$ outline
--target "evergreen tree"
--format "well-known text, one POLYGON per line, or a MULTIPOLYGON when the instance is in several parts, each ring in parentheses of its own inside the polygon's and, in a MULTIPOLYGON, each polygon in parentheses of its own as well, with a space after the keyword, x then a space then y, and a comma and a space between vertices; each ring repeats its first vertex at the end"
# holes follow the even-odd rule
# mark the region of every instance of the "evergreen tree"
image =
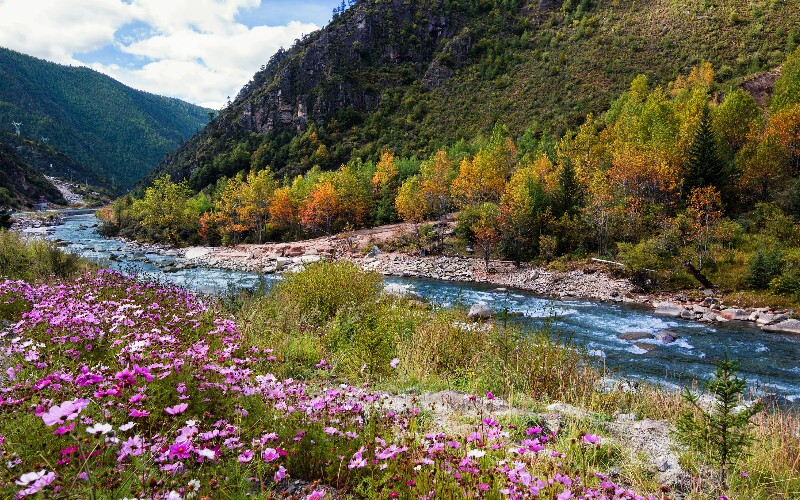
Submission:
POLYGON ((684 178, 683 191, 687 194, 697 187, 715 186, 722 192, 726 184, 724 162, 719 158, 717 143, 713 132, 709 106, 705 104, 703 108, 698 127, 689 151, 684 178))
POLYGON ((707 388, 715 398, 712 408, 707 410, 700 404, 699 397, 685 388, 683 396, 691 408, 681 415, 676 424, 676 436, 681 442, 697 452, 702 454, 719 468, 722 489, 726 487, 727 470, 747 449, 752 442, 752 437, 749 431, 750 419, 764 407, 760 402, 742 408, 740 399, 746 388, 746 381, 736 376, 737 362, 728 359, 727 354, 717 363, 712 380, 708 383, 707 388))
POLYGON ((573 215, 582 204, 583 195, 581 187, 578 181, 573 163, 567 158, 562 165, 559 177, 559 186, 556 203, 557 217, 566 214, 573 215))

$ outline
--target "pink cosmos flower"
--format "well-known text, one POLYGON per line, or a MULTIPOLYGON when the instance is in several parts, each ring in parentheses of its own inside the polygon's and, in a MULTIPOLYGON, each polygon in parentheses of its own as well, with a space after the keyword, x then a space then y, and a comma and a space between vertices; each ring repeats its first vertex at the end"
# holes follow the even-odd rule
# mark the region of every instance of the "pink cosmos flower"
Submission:
POLYGON ((588 444, 596 444, 600 442, 602 438, 598 435, 594 434, 587 434, 583 436, 583 441, 588 444))
POLYGON ((283 466, 281 465, 275 473, 273 477, 273 478, 275 482, 279 482, 284 479, 287 473, 287 469, 283 466))
POLYGON ((249 450, 244 450, 238 457, 238 461, 241 463, 246 463, 251 461, 253 457, 253 452, 249 450))
POLYGON ((17 493, 17 497, 23 497, 37 494, 45 487, 54 481, 56 477, 55 472, 46 472, 44 469, 38 472, 32 472, 24 474, 15 483, 20 486, 26 486, 26 488, 17 493))
POLYGON ((390 363, 391 368, 397 368, 397 367, 399 364, 399 359, 397 358, 393 358, 390 363))
POLYGON ((164 410, 167 414, 172 415, 176 415, 182 413, 188 408, 188 404, 184 403, 182 403, 172 407, 168 407, 164 408, 164 410))
POLYGON ((73 421, 70 425, 66 426, 61 426, 57 428, 54 432, 55 435, 62 435, 71 432, 75 427, 75 422, 73 421))
POLYGON ((45 425, 50 426, 63 423, 68 420, 74 420, 89 403, 89 401, 84 399, 77 399, 73 401, 66 401, 59 405, 51 407, 47 412, 41 415, 45 425))
POLYGON ((192 450, 192 446, 191 442, 187 441, 182 441, 169 446, 169 457, 172 459, 178 458, 179 459, 184 459, 189 458, 192 450))
POLYGON ((262 458, 268 463, 272 462, 278 459, 280 455, 278 453, 274 448, 265 448, 262 453, 262 458))
POLYGON ((130 416, 136 418, 146 417, 150 415, 150 413, 149 412, 145 410, 131 409, 129 415, 130 416))
POLYGON ((324 490, 316 490, 310 494, 306 496, 306 500, 320 500, 324 498, 326 494, 324 490))

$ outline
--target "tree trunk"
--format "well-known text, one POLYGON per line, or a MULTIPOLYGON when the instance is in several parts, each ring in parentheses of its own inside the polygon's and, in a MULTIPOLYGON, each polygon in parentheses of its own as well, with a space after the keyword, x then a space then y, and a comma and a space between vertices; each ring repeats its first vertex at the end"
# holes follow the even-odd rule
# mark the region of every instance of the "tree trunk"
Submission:
POLYGON ((684 264, 686 268, 693 276, 698 281, 706 288, 715 288, 715 286, 689 261, 685 261, 684 264))

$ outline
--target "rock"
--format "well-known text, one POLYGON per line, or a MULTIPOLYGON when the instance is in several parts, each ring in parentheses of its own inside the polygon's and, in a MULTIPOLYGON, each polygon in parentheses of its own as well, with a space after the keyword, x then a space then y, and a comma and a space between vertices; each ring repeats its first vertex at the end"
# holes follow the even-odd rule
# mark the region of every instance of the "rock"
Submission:
POLYGON ((484 303, 478 303, 472 305, 469 311, 468 315, 468 319, 474 321, 481 320, 485 320, 491 318, 492 312, 488 305, 484 303))
POLYGON ((555 412, 559 413, 576 418, 583 419, 587 419, 591 417, 591 413, 587 412, 587 411, 568 404, 560 403, 555 403, 547 406, 546 410, 549 412, 555 412))
POLYGON ((297 257, 301 256, 305 254, 305 249, 301 246, 291 246, 284 252, 284 256, 287 257, 297 257))
POLYGON ((651 339, 656 338, 652 334, 644 332, 626 332, 618 335, 618 339, 629 341, 634 341, 646 339, 651 339))
POLYGON ((321 256, 317 254, 309 254, 299 257, 299 263, 306 264, 318 262, 322 260, 321 256))
POLYGON ((684 319, 694 319, 695 317, 695 313, 692 311, 689 310, 685 310, 681 313, 680 317, 684 319))
POLYGON ((661 330, 655 334, 655 339, 667 344, 675 342, 679 336, 675 332, 668 330, 661 330))
POLYGON ((275 263, 276 271, 281 271, 288 267, 288 266, 292 264, 292 260, 291 258, 283 257, 277 257, 275 263))
POLYGON ((675 295, 675 299, 681 302, 687 302, 688 300, 688 296, 682 293, 678 293, 680 294, 675 295))
POLYGON ((729 320, 746 321, 749 319, 750 313, 742 309, 736 308, 728 308, 720 311, 719 315, 729 320))
POLYGON ((385 295, 394 297, 402 299, 410 299, 416 301, 422 301, 422 297, 407 287, 399 284, 392 283, 385 285, 383 292, 385 295))
POLYGON ((765 314, 760 314, 756 322, 759 325, 763 326, 781 322, 789 318, 784 314, 775 314, 763 313, 765 314))
POLYGON ((656 305, 656 308, 653 314, 660 316, 676 317, 676 318, 681 316, 685 309, 681 306, 670 302, 661 302, 656 305))
POLYGON ((639 452, 643 453, 649 466, 653 468, 658 474, 658 482, 679 491, 686 491, 690 482, 690 477, 680 466, 677 455, 674 450, 674 445, 670 436, 671 430, 669 422, 646 419, 632 422, 626 419, 622 419, 609 425, 612 436, 639 452))
POLYGON ((655 350, 657 347, 656 345, 648 343, 646 343, 638 342, 633 345, 639 348, 648 352, 655 350))
POLYGON ((368 258, 373 258, 382 253, 380 249, 376 246, 374 246, 372 250, 366 254, 367 259, 368 258))
POLYGON ((762 330, 770 332, 789 333, 796 334, 800 334, 800 320, 794 319, 787 319, 775 324, 766 325, 762 327, 762 330))

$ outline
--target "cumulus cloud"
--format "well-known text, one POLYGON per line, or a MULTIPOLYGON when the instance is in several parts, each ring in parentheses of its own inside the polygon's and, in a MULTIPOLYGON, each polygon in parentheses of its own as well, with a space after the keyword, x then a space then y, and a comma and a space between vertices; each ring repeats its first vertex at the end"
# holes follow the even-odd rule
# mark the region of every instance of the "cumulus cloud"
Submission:
POLYGON ((269 58, 280 47, 288 47, 298 38, 318 28, 315 24, 293 21, 281 26, 247 26, 236 20, 242 13, 260 6, 261 0, 58 0, 0 0, 0 45, 64 64, 78 64, 83 54, 111 47, 127 61, 121 64, 87 60, 89 67, 107 74, 130 86, 155 93, 172 96, 213 108, 221 107, 228 96, 233 96, 269 58), (121 35, 119 30, 136 22, 148 28, 137 32, 139 36, 121 35))

